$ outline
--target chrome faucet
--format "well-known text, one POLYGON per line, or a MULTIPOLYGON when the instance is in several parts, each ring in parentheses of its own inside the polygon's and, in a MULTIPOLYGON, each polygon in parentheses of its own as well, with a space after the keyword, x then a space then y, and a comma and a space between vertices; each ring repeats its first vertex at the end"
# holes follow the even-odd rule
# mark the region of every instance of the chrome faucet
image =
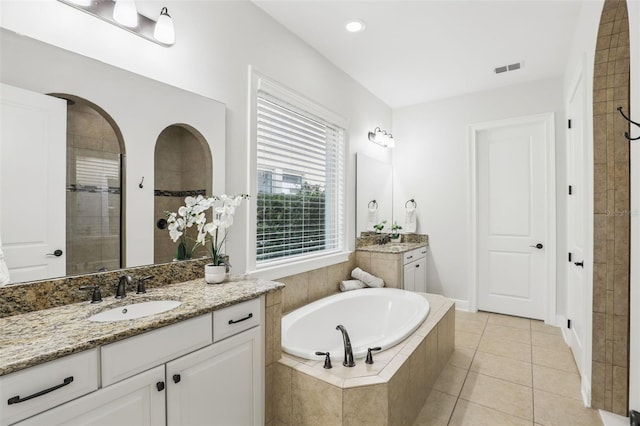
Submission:
POLYGON ((354 367, 355 365, 350 339, 346 329, 343 325, 338 325, 335 329, 341 331, 343 339, 344 349, 344 358, 343 365, 347 367, 354 367))
POLYGON ((119 278, 119 281, 116 287, 116 292, 115 297, 116 299, 120 299, 126 297, 126 286, 131 284, 132 282, 132 277, 128 275, 124 275, 119 278))

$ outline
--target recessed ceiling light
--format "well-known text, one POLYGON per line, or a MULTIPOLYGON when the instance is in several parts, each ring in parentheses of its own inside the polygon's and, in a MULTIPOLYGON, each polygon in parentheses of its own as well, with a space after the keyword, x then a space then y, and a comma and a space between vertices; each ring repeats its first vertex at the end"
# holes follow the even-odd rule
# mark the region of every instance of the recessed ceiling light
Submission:
POLYGON ((360 20, 352 20, 345 25, 346 30, 353 33, 360 32, 364 30, 366 26, 364 22, 360 20))

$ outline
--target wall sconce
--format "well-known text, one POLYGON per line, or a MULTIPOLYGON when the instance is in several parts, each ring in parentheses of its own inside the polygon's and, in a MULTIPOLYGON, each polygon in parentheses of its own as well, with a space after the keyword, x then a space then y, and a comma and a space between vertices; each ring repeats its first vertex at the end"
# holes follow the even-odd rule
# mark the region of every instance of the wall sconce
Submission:
POLYGON ((368 139, 373 142, 384 147, 392 148, 395 147, 395 141, 392 134, 386 131, 376 127, 373 132, 368 132, 368 139))
POLYGON ((87 13, 155 43, 168 47, 175 43, 175 32, 172 20, 166 7, 162 8, 157 22, 139 13, 138 12, 134 0, 57 0, 60 2, 87 13))

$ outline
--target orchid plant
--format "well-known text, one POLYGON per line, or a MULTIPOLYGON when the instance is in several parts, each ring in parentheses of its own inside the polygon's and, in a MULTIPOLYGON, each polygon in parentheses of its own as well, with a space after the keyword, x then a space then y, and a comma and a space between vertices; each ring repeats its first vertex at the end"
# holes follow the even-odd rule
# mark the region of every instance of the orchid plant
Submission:
POLYGON ((214 266, 225 265, 225 256, 222 252, 222 247, 228 234, 227 230, 231 227, 236 208, 240 205, 243 199, 248 199, 250 195, 244 194, 229 196, 225 194, 206 198, 201 195, 194 197, 190 196, 185 198, 185 205, 180 207, 177 212, 166 212, 169 235, 174 242, 179 242, 176 259, 190 259, 197 248, 201 246, 207 250, 214 266), (206 211, 213 209, 213 218, 212 222, 207 222, 206 211), (186 231, 195 226, 196 230, 195 238, 188 236, 186 231))

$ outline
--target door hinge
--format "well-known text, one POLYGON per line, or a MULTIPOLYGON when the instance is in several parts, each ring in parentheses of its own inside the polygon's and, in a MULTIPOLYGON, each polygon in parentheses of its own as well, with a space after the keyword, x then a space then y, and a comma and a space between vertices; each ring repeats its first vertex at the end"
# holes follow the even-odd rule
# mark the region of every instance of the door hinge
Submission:
POLYGON ((572 120, 570 119, 568 119, 568 128, 571 129, 572 127, 572 120))
POLYGON ((572 195, 572 185, 569 185, 568 188, 568 194, 571 195, 572 195))
POLYGON ((567 319, 567 328, 570 329, 571 329, 571 319, 567 319))
POLYGON ((572 262, 572 254, 570 251, 568 254, 568 261, 571 262, 572 262))

